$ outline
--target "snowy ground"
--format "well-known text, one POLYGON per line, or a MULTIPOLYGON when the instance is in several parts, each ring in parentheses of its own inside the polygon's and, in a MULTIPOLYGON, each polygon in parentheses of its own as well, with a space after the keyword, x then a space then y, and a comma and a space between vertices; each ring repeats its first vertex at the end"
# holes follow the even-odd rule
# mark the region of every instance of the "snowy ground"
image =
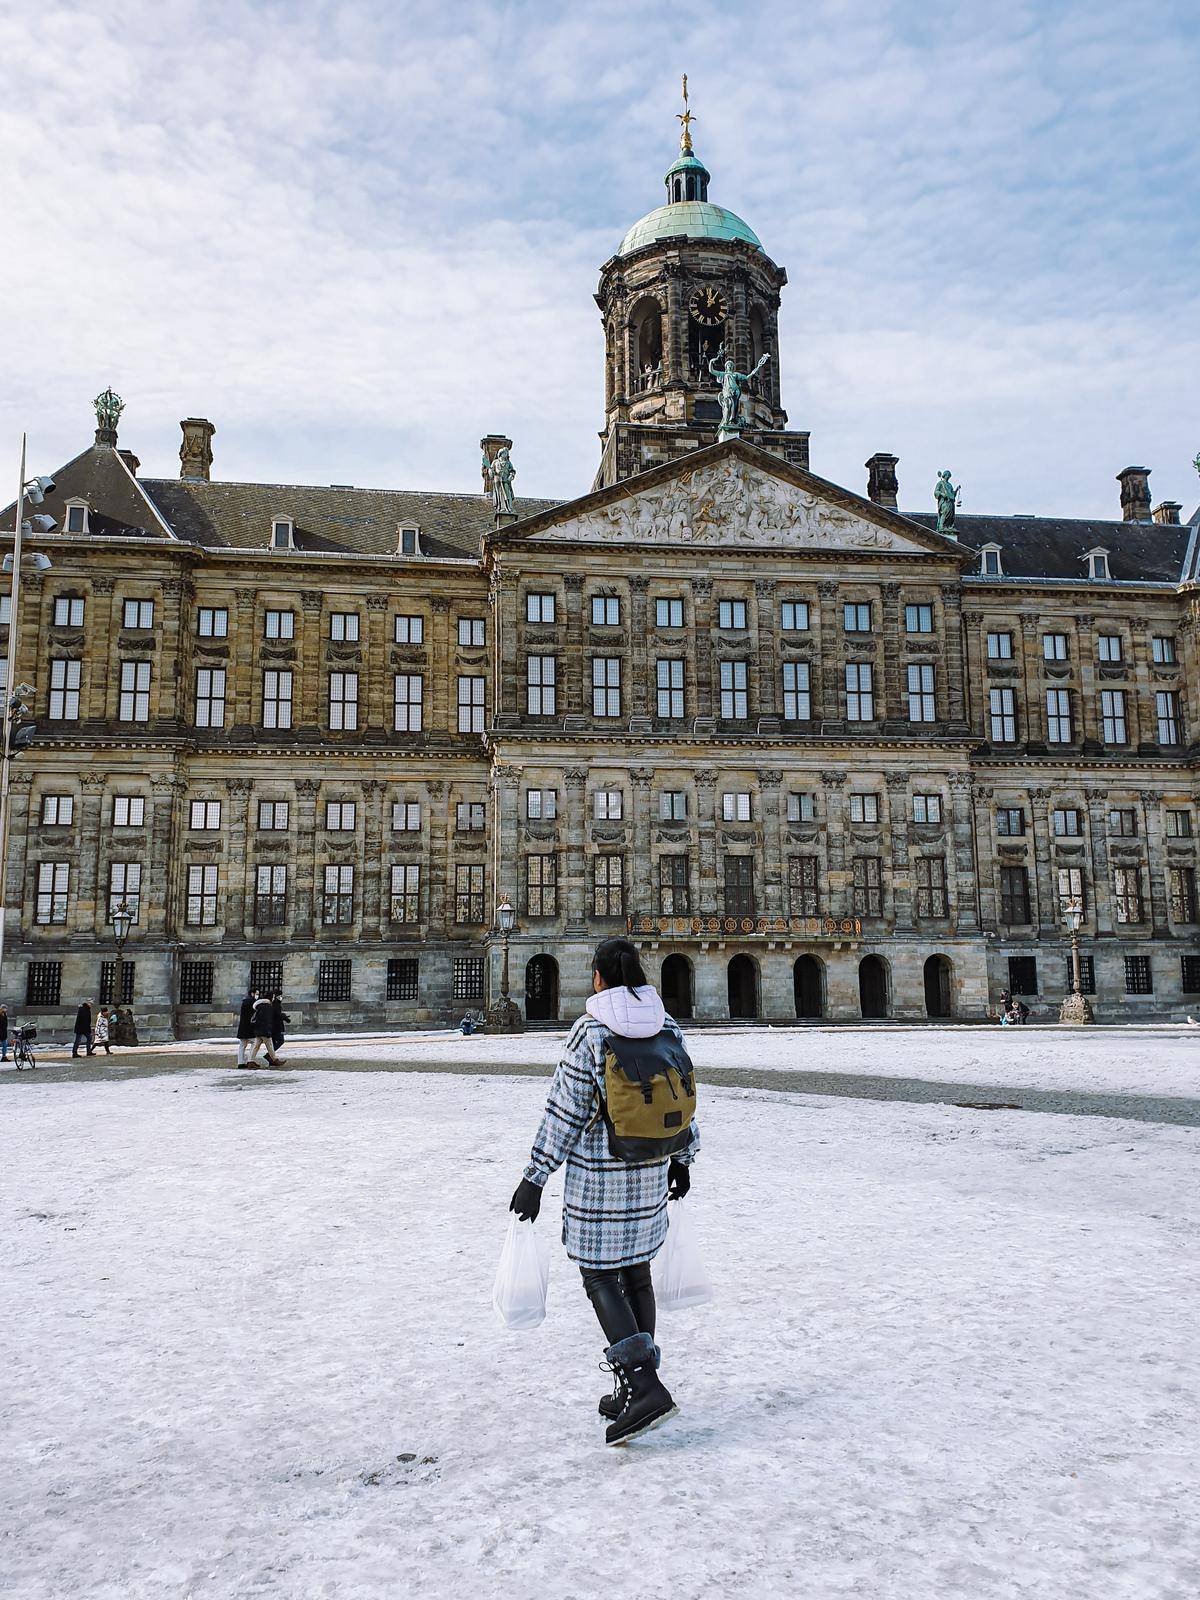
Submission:
MULTIPOLYGON (((698 1066, 834 1072, 1021 1087, 1190 1097, 1200 1094, 1200 1029, 1165 1023, 1157 1026, 1089 1029, 970 1027, 773 1028, 769 1026, 688 1030, 689 1048, 698 1066)), ((341 1034, 288 1042, 287 1057, 298 1064, 308 1061, 460 1063, 468 1070, 470 1063, 555 1063, 560 1056, 563 1033, 538 1032, 513 1035, 477 1035, 465 1040, 455 1029, 366 1037, 341 1034)), ((203 1047, 199 1041, 170 1046, 171 1053, 191 1053, 203 1047)), ((231 1048, 228 1040, 212 1040, 202 1045, 231 1048)))
MULTIPOLYGON (((1143 1124, 708 1090, 692 1200, 719 1301, 663 1321, 664 1371, 682 1415, 625 1452, 604 1449, 595 1412, 601 1339, 573 1269, 555 1246, 548 1321, 535 1334, 507 1335, 494 1323, 489 1293, 506 1214, 546 1085, 538 1080, 323 1072, 255 1076, 203 1070, 133 1081, 26 1084, 3 1103, 10 1136, 0 1172, 0 1267, 8 1360, 0 1395, 0 1593, 26 1600, 225 1600, 394 1600, 412 1593, 468 1600, 723 1596, 937 1600, 1192 1600, 1200 1590, 1200 1456, 1196 1132, 1143 1124)), ((538 1226, 557 1232, 558 1178, 538 1226)))

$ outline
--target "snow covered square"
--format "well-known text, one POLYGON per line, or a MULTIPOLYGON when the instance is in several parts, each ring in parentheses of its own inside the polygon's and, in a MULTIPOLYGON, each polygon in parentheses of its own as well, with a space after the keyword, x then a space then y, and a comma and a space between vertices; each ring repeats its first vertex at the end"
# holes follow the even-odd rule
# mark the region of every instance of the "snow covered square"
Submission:
MULTIPOLYGON (((573 1267, 554 1244, 548 1319, 535 1333, 506 1334, 491 1311, 491 1281, 547 1081, 470 1073, 472 1061, 494 1061, 498 1041, 441 1037, 379 1043, 290 1046, 295 1067, 272 1075, 177 1067, 158 1076, 4 1085, 5 1157, 0 1172, 7 1369, 1 1403, 0 1593, 24 1600, 389 1600, 412 1593, 463 1597, 848 1596, 900 1600, 1192 1600, 1200 1590, 1200 1461, 1196 1129, 1145 1122, 853 1100, 702 1086, 703 1144, 689 1201, 719 1297, 712 1306, 662 1318, 663 1371, 681 1414, 625 1450, 605 1450, 597 1414, 602 1339, 573 1267), (406 1052, 422 1062, 444 1049, 463 1073, 371 1071, 406 1052)), ((1194 1041, 1166 1030, 1071 1042, 1057 1069, 1071 1085, 1194 1095, 1194 1041)), ((1046 1081, 1061 1035, 1029 1033, 999 1050, 991 1033, 924 1034, 930 1076, 954 1063, 968 1081, 1046 1081)), ((835 1032, 805 1037, 804 1049, 839 1071, 895 1072, 914 1065, 896 1034, 835 1032)), ((751 1036, 697 1036, 697 1063, 790 1056, 764 1029, 751 1036)), ((551 1040, 502 1041, 507 1061, 544 1059, 551 1040)), ((536 1224, 557 1238, 559 1176, 536 1224)))

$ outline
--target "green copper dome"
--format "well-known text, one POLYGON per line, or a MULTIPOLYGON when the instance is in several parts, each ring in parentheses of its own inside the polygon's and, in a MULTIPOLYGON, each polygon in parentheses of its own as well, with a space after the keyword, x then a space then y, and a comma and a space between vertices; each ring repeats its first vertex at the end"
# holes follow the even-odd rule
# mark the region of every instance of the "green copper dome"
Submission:
POLYGON ((680 236, 726 241, 742 240, 761 250, 762 244, 750 227, 733 212, 707 201, 680 201, 656 208, 641 219, 627 232, 616 253, 623 256, 659 240, 680 236))

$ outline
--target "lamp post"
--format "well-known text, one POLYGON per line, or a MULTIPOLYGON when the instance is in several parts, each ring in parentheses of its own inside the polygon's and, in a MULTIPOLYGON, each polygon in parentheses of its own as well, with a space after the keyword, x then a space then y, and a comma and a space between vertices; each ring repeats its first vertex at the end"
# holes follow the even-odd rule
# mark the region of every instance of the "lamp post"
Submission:
POLYGON ((112 920, 116 949, 113 986, 113 1003, 116 1009, 116 1020, 110 1031, 113 1042, 119 1045, 138 1045, 138 1039, 135 1025, 131 1014, 127 1009, 123 1014, 121 1007, 123 997, 124 947, 134 920, 134 915, 127 903, 123 900, 112 912, 112 920))
POLYGON ((516 913, 505 895, 498 904, 496 910, 496 917, 502 940, 501 987, 501 996, 493 1001, 488 1011, 487 1024, 489 1030, 500 1032, 522 1031, 523 1024, 519 1009, 509 995, 509 941, 516 922, 516 913))
POLYGON ((1091 1024, 1095 1021, 1093 1009, 1082 991, 1082 976, 1079 943, 1079 931, 1083 916, 1082 903, 1077 899, 1070 899, 1063 904, 1063 916, 1070 932, 1071 970, 1071 991, 1064 999, 1060 1008, 1060 1023, 1076 1025, 1091 1024))

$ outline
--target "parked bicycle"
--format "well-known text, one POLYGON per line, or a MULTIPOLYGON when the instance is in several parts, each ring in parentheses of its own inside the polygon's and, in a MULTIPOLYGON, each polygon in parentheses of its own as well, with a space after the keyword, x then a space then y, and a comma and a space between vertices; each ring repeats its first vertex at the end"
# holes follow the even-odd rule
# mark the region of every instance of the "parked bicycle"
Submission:
POLYGON ((36 1068, 36 1057, 31 1042, 37 1038, 37 1029, 32 1025, 20 1025, 13 1032, 14 1062, 18 1071, 27 1067, 31 1069, 36 1068))

